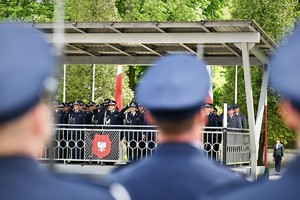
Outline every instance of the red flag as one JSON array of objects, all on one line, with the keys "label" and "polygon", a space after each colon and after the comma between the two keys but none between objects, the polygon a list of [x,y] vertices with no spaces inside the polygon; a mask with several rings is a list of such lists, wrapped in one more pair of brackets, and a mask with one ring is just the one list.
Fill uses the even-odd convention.
[{"label": "red flag", "polygon": [[209,89],[209,93],[207,97],[206,102],[209,103],[213,104],[213,98],[212,83],[212,70],[211,66],[207,65],[206,68],[207,71],[209,75],[210,79],[210,84],[211,82]]},{"label": "red flag", "polygon": [[115,97],[116,105],[119,109],[120,110],[121,110],[123,106],[122,97],[122,65],[118,65],[117,71],[116,84]]}]

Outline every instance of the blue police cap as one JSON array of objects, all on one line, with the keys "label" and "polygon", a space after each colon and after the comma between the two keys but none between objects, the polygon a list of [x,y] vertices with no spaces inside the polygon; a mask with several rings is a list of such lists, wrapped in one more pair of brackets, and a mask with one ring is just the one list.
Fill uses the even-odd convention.
[{"label": "blue police cap", "polygon": [[73,106],[76,105],[80,105],[80,101],[76,100],[73,102]]},{"label": "blue police cap", "polygon": [[233,110],[234,108],[234,107],[230,105],[228,106],[227,107],[228,112],[229,110]]},{"label": "blue police cap", "polygon": [[97,104],[96,107],[96,109],[103,109],[103,105],[99,104]]},{"label": "blue police cap", "polygon": [[129,107],[137,107],[137,104],[134,102],[130,102]]},{"label": "blue police cap", "polygon": [[207,104],[203,105],[207,108],[213,108],[213,104],[209,103],[205,103]]},{"label": "blue police cap", "polygon": [[51,75],[53,66],[55,62],[51,47],[41,33],[34,29],[24,24],[18,23],[0,23],[0,92],[1,96],[0,113],[0,123],[13,119],[23,114],[39,102],[46,89],[46,82]]},{"label": "blue police cap", "polygon": [[177,120],[184,119],[192,116],[200,110],[206,100],[208,93],[210,81],[206,68],[206,63],[195,56],[189,55],[167,55],[156,62],[154,67],[152,67],[146,72],[137,88],[137,99],[141,104],[150,110],[154,117],[162,119]]},{"label": "blue police cap", "polygon": [[271,69],[270,74],[270,82],[274,89],[283,95],[283,97],[291,101],[294,107],[300,112],[300,77],[299,79],[300,71],[300,58],[299,54],[300,48],[300,27],[298,26],[295,30],[293,34],[289,39],[274,55],[271,59],[270,65]]},{"label": "blue police cap", "polygon": [[85,103],[81,100],[79,100],[79,104],[80,106],[84,106]]},{"label": "blue police cap", "polygon": [[58,107],[60,108],[64,108],[65,106],[65,104],[64,103],[60,103]]},{"label": "blue police cap", "polygon": [[233,109],[239,108],[240,107],[239,104],[234,104],[232,105]]},{"label": "blue police cap", "polygon": [[95,102],[91,101],[89,101],[88,106],[95,106],[97,104]]},{"label": "blue police cap", "polygon": [[116,106],[116,101],[112,100],[109,100],[111,101],[107,104],[110,106]]},{"label": "blue police cap", "polygon": [[108,105],[109,104],[111,100],[109,99],[104,99],[104,102],[102,102],[106,105]]}]

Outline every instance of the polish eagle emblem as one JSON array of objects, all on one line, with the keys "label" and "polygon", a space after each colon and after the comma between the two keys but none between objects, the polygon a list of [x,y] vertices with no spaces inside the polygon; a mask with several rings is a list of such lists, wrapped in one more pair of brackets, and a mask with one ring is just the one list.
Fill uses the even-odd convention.
[{"label": "polish eagle emblem", "polygon": [[111,153],[111,150],[112,142],[109,136],[109,134],[103,134],[105,135],[100,134],[96,134],[93,140],[92,145],[92,151],[95,155],[101,159],[102,159],[107,156]]}]

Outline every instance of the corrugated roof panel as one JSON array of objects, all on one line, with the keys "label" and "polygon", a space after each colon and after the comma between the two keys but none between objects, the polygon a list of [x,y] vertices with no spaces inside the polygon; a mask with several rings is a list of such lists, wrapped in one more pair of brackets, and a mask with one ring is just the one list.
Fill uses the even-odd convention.
[{"label": "corrugated roof panel", "polygon": [[[77,33],[75,39],[69,41],[75,41],[71,44],[66,44],[66,49],[65,51],[67,56],[71,55],[90,56],[94,55],[97,56],[100,54],[110,56],[121,56],[126,57],[131,56],[131,58],[135,56],[141,55],[159,56],[159,54],[170,53],[178,53],[182,52],[195,54],[197,51],[198,44],[188,43],[190,44],[173,43],[166,38],[166,43],[158,43],[147,44],[147,47],[135,42],[134,38],[127,41],[132,41],[132,43],[118,42],[109,44],[101,43],[93,43],[89,40],[90,43],[84,43],[86,34],[95,33],[108,33],[108,36],[114,37],[118,34],[127,33],[159,33],[163,39],[166,36],[161,32],[174,33],[206,33],[205,28],[215,33],[232,33],[251,32],[260,33],[260,42],[255,44],[257,48],[261,50],[267,57],[276,47],[274,43],[257,23],[251,20],[239,20],[217,21],[202,21],[192,22],[110,22],[88,23],[65,23],[65,32],[70,34]],[[211,56],[240,57],[241,51],[232,43],[226,43],[227,48],[222,44],[215,43],[211,44],[211,43],[200,44],[204,49],[204,56]],[[32,23],[31,25],[41,31],[52,34],[54,26],[52,23]],[[236,50],[236,54],[232,52]],[[158,52],[158,54],[152,51]]]}]

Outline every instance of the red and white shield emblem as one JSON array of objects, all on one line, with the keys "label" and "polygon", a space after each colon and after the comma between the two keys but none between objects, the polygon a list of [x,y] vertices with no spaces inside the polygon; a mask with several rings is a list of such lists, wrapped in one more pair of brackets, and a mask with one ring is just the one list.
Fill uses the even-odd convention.
[{"label": "red and white shield emblem", "polygon": [[112,141],[110,139],[108,134],[104,135],[102,135],[96,134],[93,140],[92,145],[92,149],[93,153],[101,159],[102,159],[110,154],[111,150]]}]

